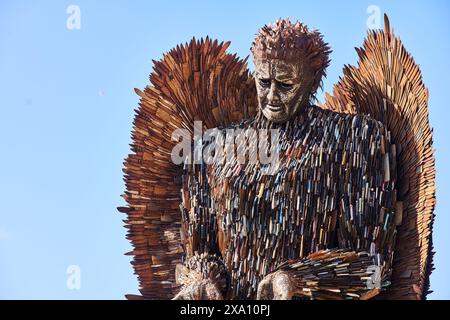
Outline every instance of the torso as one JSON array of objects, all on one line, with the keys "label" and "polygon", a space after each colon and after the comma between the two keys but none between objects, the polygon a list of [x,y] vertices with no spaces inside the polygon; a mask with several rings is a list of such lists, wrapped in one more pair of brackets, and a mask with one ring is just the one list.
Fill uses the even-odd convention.
[{"label": "torso", "polygon": [[[357,178],[350,175],[358,174],[358,170],[346,170],[350,161],[353,167],[359,166],[361,173],[366,164],[363,156],[355,156],[359,152],[356,147],[364,143],[361,136],[361,141],[351,141],[358,138],[358,132],[353,129],[358,126],[358,117],[334,113],[310,106],[294,119],[285,124],[278,126],[281,133],[280,169],[273,175],[260,175],[264,167],[259,164],[245,164],[240,166],[235,161],[231,167],[221,164],[209,165],[209,178],[219,229],[218,237],[219,247],[227,268],[231,275],[231,287],[228,298],[254,298],[258,282],[285,260],[304,257],[313,252],[330,247],[346,247],[345,235],[336,233],[342,202],[350,201],[342,197],[339,191],[351,186],[348,182]],[[256,118],[231,128],[267,128],[267,123]]]}]

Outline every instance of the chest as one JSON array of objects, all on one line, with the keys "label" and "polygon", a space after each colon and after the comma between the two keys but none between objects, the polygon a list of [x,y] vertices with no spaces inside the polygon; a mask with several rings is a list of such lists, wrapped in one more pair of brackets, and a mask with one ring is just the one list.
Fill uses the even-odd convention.
[{"label": "chest", "polygon": [[281,135],[279,152],[277,162],[269,164],[253,163],[241,164],[237,162],[223,166],[211,167],[210,174],[215,210],[218,217],[220,233],[219,245],[224,256],[226,256],[230,267],[242,257],[257,257],[263,255],[267,258],[261,272],[276,265],[280,261],[304,256],[311,252],[327,247],[333,239],[332,233],[335,229],[339,202],[339,177],[346,174],[341,163],[346,161],[347,155],[336,141],[324,134],[320,135],[306,131],[293,135]]}]

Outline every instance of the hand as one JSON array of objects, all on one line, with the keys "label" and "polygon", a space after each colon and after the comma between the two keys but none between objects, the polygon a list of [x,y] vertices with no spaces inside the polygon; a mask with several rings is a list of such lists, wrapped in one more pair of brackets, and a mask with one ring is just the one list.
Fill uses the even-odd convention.
[{"label": "hand", "polygon": [[183,287],[181,290],[172,300],[223,300],[223,297],[216,285],[209,279],[205,279],[198,282],[197,281]]},{"label": "hand", "polygon": [[223,300],[223,296],[219,288],[219,284],[214,279],[208,278],[203,278],[202,274],[198,271],[187,268],[183,265],[179,264],[176,267],[176,283],[184,285],[180,291],[172,300]]},{"label": "hand", "polygon": [[257,300],[291,300],[293,296],[296,291],[295,283],[292,278],[288,272],[279,270],[268,275],[259,283],[257,291]]}]

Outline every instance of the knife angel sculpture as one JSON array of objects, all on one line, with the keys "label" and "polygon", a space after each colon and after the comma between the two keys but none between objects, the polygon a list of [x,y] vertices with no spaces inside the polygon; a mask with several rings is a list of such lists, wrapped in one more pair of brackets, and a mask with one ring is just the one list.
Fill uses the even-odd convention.
[{"label": "knife angel sculpture", "polygon": [[[432,145],[432,133],[428,119],[428,93],[418,66],[391,29],[386,15],[384,30],[369,31],[362,48],[356,48],[359,58],[357,66],[345,66],[343,76],[321,105],[314,105],[316,91],[320,86],[329,62],[329,48],[318,31],[308,29],[303,23],[280,20],[260,30],[251,48],[256,70],[251,74],[245,61],[226,52],[230,43],[194,39],[169,51],[160,61],[155,61],[149,84],[143,91],[136,89],[140,102],[135,116],[132,134],[132,152],[124,162],[126,207],[117,208],[126,215],[127,237],[133,245],[132,264],[140,284],[140,295],[126,295],[130,299],[370,299],[424,299],[429,291],[429,276],[432,269],[432,227],[435,202],[435,168]],[[238,163],[235,157],[228,162],[176,164],[172,158],[174,148],[180,141],[172,139],[174,131],[181,129],[194,135],[194,121],[200,121],[202,130],[217,128],[218,132],[241,129],[276,129],[280,138],[278,170],[272,174],[261,174],[264,165]],[[241,143],[259,143],[262,138],[245,135]],[[232,135],[231,142],[236,143],[237,137]]]}]

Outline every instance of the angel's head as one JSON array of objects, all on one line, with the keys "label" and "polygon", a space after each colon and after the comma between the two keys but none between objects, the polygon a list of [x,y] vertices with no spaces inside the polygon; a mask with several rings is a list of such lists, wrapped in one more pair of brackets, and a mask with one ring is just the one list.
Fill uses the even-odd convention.
[{"label": "angel's head", "polygon": [[255,77],[259,107],[266,118],[274,122],[283,122],[288,120],[301,109],[314,99],[317,90],[322,84],[322,80],[325,75],[326,68],[329,64],[329,54],[331,50],[318,31],[309,29],[300,22],[292,23],[289,19],[278,20],[273,24],[266,25],[261,28],[254,41],[251,50],[255,66]]}]

